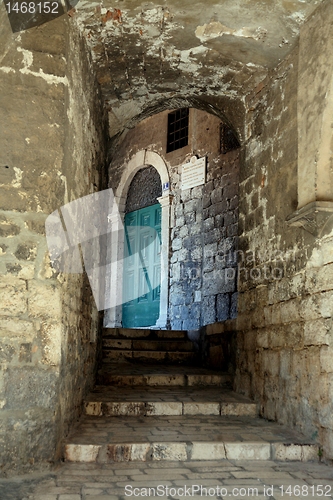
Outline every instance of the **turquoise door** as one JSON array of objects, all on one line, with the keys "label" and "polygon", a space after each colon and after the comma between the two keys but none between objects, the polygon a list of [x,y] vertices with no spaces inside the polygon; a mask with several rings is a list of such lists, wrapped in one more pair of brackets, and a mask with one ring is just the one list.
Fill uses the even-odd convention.
[{"label": "turquoise door", "polygon": [[122,327],[129,328],[151,326],[155,325],[159,316],[160,302],[161,260],[161,204],[157,204],[126,214],[124,223],[125,228],[123,290]]}]

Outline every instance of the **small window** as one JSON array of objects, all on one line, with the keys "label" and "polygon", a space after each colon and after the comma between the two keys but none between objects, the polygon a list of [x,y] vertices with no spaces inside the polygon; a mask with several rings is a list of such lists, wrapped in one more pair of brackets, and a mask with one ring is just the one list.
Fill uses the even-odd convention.
[{"label": "small window", "polygon": [[223,123],[221,123],[220,128],[220,151],[222,154],[226,154],[228,152],[239,148],[241,146],[240,145],[234,133],[229,126]]},{"label": "small window", "polygon": [[167,147],[167,153],[182,148],[188,144],[188,137],[189,115],[189,108],[182,108],[168,114],[168,124]]}]

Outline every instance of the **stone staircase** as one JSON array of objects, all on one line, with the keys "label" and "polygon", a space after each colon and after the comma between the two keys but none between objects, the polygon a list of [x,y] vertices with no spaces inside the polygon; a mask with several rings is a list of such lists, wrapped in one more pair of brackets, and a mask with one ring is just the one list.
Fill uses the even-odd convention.
[{"label": "stone staircase", "polygon": [[103,340],[103,363],[128,361],[132,362],[157,363],[161,362],[169,364],[196,364],[199,360],[198,346],[194,343],[187,339],[187,331],[170,331],[139,329],[112,328],[104,329]]},{"label": "stone staircase", "polygon": [[206,369],[199,366],[197,347],[187,339],[186,332],[114,329],[107,329],[103,338],[103,361],[98,380],[98,384],[86,400],[82,419],[65,444],[64,451],[65,459],[70,462],[85,462],[108,463],[130,461],[158,461],[253,460],[318,460],[319,449],[316,443],[291,430],[258,417],[258,408],[254,402],[231,391],[231,374]]}]

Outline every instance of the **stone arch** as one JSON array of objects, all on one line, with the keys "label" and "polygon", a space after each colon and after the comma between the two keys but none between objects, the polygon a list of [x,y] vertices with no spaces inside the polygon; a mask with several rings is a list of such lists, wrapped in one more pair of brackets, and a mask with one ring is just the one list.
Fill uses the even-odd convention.
[{"label": "stone arch", "polygon": [[109,114],[109,134],[113,141],[111,149],[115,151],[124,138],[123,131],[134,128],[137,124],[146,119],[163,111],[185,107],[197,109],[216,116],[231,128],[241,146],[245,141],[245,131],[244,127],[245,113],[245,105],[227,96],[218,96],[220,97],[202,95],[197,97],[184,95],[179,96],[168,97],[161,99],[152,99],[140,105],[134,103],[128,111],[126,103],[119,102],[118,107],[112,110]]},{"label": "stone arch", "polygon": [[160,175],[163,193],[163,197],[166,190],[169,195],[169,188],[163,190],[163,186],[169,185],[169,175],[167,167],[164,161],[160,155],[152,151],[143,150],[136,153],[127,164],[121,178],[118,186],[115,192],[116,199],[120,205],[125,201],[131,182],[138,171],[145,166],[152,165]]}]

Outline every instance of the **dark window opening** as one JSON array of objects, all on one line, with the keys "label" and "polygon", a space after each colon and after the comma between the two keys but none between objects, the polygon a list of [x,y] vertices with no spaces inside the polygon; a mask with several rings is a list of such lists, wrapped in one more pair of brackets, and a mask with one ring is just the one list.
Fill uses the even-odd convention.
[{"label": "dark window opening", "polygon": [[241,146],[240,145],[234,133],[229,126],[223,123],[221,123],[220,128],[220,150],[221,154],[225,154],[230,151],[237,149]]},{"label": "dark window opening", "polygon": [[168,114],[168,120],[167,148],[167,153],[182,148],[188,144],[189,111],[189,108],[182,108]]}]

